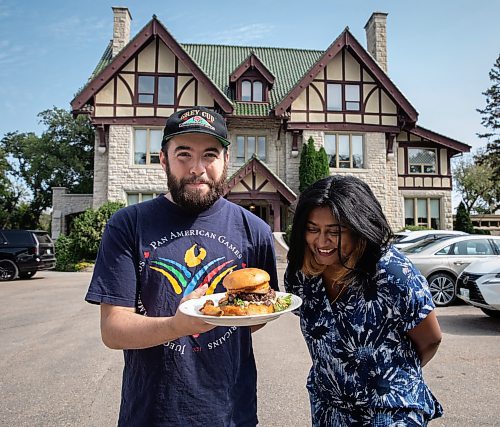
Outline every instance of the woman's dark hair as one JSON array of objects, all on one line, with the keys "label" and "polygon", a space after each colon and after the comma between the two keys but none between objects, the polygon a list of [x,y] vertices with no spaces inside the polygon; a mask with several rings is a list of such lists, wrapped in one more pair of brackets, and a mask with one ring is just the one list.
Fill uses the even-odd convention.
[{"label": "woman's dark hair", "polygon": [[295,212],[290,238],[288,255],[289,267],[292,271],[300,270],[303,266],[306,247],[305,233],[310,212],[316,207],[329,207],[334,217],[343,225],[347,227],[354,233],[355,237],[366,242],[366,247],[355,268],[355,272],[370,274],[374,272],[376,264],[393,236],[391,229],[383,212],[380,204],[368,185],[359,178],[352,176],[333,175],[315,182],[301,193]]}]

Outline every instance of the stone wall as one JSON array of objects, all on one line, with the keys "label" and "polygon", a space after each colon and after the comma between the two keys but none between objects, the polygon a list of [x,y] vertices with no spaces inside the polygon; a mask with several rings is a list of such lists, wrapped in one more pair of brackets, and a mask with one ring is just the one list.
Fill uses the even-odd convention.
[{"label": "stone wall", "polygon": [[52,187],[52,205],[53,209],[52,213],[51,230],[51,235],[53,239],[57,239],[62,234],[66,234],[67,216],[73,214],[82,212],[92,207],[92,194],[67,194],[67,189],[64,187]]}]

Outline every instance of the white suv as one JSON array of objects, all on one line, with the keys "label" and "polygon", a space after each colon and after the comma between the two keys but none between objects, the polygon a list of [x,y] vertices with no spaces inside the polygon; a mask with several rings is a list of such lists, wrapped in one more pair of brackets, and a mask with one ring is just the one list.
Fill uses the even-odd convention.
[{"label": "white suv", "polygon": [[474,262],[464,269],[458,278],[456,283],[457,289],[457,296],[469,304],[478,307],[486,314],[492,317],[500,318],[500,259],[492,260],[479,260]]}]

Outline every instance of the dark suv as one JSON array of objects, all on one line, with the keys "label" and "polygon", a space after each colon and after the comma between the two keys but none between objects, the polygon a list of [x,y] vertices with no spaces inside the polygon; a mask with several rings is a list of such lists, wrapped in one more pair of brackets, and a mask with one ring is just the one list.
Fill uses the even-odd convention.
[{"label": "dark suv", "polygon": [[17,277],[24,279],[29,279],[39,270],[44,270],[54,268],[56,263],[54,247],[54,243],[46,231],[30,230],[0,230],[0,281],[12,280]]}]

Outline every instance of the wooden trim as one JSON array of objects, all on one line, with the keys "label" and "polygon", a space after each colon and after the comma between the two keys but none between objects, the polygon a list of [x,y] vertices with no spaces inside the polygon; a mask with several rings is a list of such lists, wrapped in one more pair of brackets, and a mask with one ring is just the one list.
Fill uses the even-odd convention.
[{"label": "wooden trim", "polygon": [[305,130],[342,131],[365,132],[395,133],[399,132],[399,127],[393,126],[376,125],[353,123],[317,123],[295,122],[290,122],[286,125],[288,130]]}]

